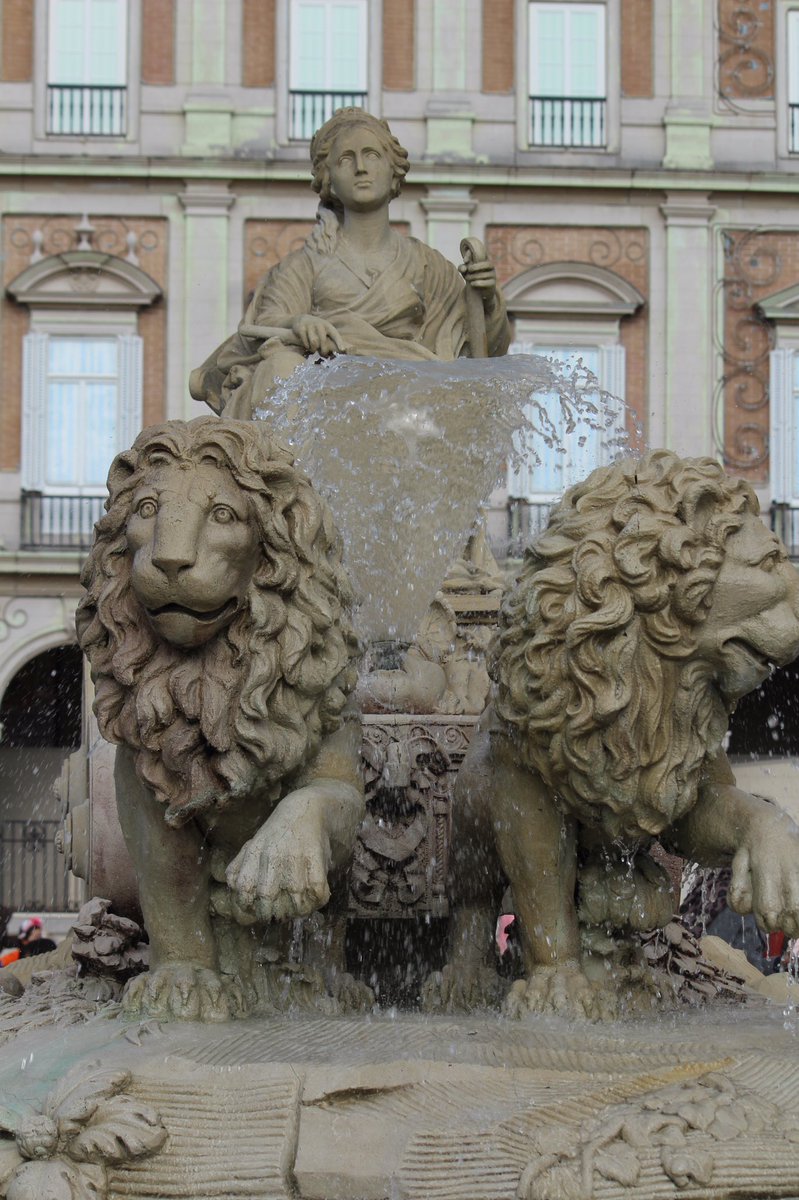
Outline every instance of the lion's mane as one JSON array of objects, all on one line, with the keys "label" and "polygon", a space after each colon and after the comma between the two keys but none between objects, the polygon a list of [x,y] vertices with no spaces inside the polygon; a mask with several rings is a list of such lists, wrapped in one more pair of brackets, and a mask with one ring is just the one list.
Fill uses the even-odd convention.
[{"label": "lion's mane", "polygon": [[730,708],[715,686],[711,667],[695,657],[697,631],[712,605],[714,584],[724,559],[726,539],[741,526],[745,513],[759,513],[757,497],[744,481],[732,479],[712,459],[682,459],[665,450],[598,469],[563,496],[542,536],[527,550],[520,575],[504,599],[489,669],[497,685],[496,712],[526,761],[560,797],[565,808],[585,823],[601,824],[610,837],[656,835],[693,805],[703,760],[717,750],[726,731]]},{"label": "lion's mane", "polygon": [[[279,798],[281,782],[314,756],[324,735],[339,727],[347,696],[355,684],[357,643],[346,613],[353,597],[341,561],[341,545],[329,509],[293,464],[291,453],[257,423],[201,418],[188,422],[175,421],[143,431],[130,450],[117,456],[109,472],[109,495],[82,578],[86,591],[77,613],[78,639],[90,662],[96,689],[95,710],[103,737],[134,749],[137,773],[166,807],[166,822],[179,826],[197,813],[223,807],[239,794],[258,792]],[[259,534],[260,555],[242,611],[210,643],[193,650],[177,649],[157,636],[147,620],[133,591],[126,531],[133,495],[157,459],[198,464],[207,454],[222,462],[243,492]]]}]

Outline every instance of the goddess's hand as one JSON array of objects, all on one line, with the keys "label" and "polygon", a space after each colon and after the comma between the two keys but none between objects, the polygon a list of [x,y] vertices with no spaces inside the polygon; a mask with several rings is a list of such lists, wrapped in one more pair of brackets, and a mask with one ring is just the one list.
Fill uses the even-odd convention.
[{"label": "goddess's hand", "polygon": [[292,330],[308,353],[318,353],[325,356],[333,354],[337,352],[346,353],[347,347],[337,330],[331,323],[317,316],[310,314],[305,314],[296,318],[292,324]]},{"label": "goddess's hand", "polygon": [[488,309],[492,308],[496,302],[497,288],[496,270],[488,258],[469,262],[463,262],[458,269],[463,276],[468,286],[473,287],[482,294],[483,304]]}]

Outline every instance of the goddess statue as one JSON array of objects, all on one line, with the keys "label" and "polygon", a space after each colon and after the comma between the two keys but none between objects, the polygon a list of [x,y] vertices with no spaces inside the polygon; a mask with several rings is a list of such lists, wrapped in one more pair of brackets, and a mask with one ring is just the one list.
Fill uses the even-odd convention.
[{"label": "goddess statue", "polygon": [[302,247],[279,262],[261,280],[238,328],[190,377],[190,394],[224,415],[248,420],[271,393],[277,380],[286,379],[307,356],[345,354],[398,360],[451,360],[461,356],[501,355],[507,351],[511,333],[494,269],[481,250],[458,269],[435,250],[414,238],[399,235],[389,224],[389,203],[398,195],[409,168],[408,154],[384,122],[356,107],[337,111],[317,132],[311,142],[312,186],[320,195],[318,221]]}]

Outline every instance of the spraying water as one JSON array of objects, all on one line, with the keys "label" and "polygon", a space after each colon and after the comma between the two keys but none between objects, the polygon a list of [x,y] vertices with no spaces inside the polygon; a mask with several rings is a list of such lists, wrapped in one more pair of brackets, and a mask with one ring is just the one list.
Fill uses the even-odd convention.
[{"label": "spraying water", "polygon": [[609,440],[617,440],[621,404],[600,395],[595,378],[586,372],[562,372],[557,365],[537,356],[515,355],[504,358],[462,359],[452,362],[399,362],[347,356],[303,364],[279,386],[255,417],[269,421],[273,431],[291,446],[298,461],[330,504],[345,543],[347,565],[360,597],[359,632],[368,641],[410,641],[450,564],[462,551],[483,504],[498,481],[503,465],[532,445],[540,454],[557,445],[560,429],[539,397],[555,392],[560,398],[562,426],[571,431],[579,420],[606,432]]}]

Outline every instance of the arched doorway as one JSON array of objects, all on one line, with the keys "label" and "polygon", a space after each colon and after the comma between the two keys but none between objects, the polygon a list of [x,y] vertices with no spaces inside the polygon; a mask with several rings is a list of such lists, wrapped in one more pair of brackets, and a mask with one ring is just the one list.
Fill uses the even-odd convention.
[{"label": "arched doorway", "polygon": [[19,911],[62,912],[76,907],[70,900],[70,889],[63,856],[56,851],[55,836],[60,823],[59,802],[55,791],[64,757],[81,745],[82,655],[76,644],[48,649],[25,663],[10,680],[0,704],[0,903]]}]

